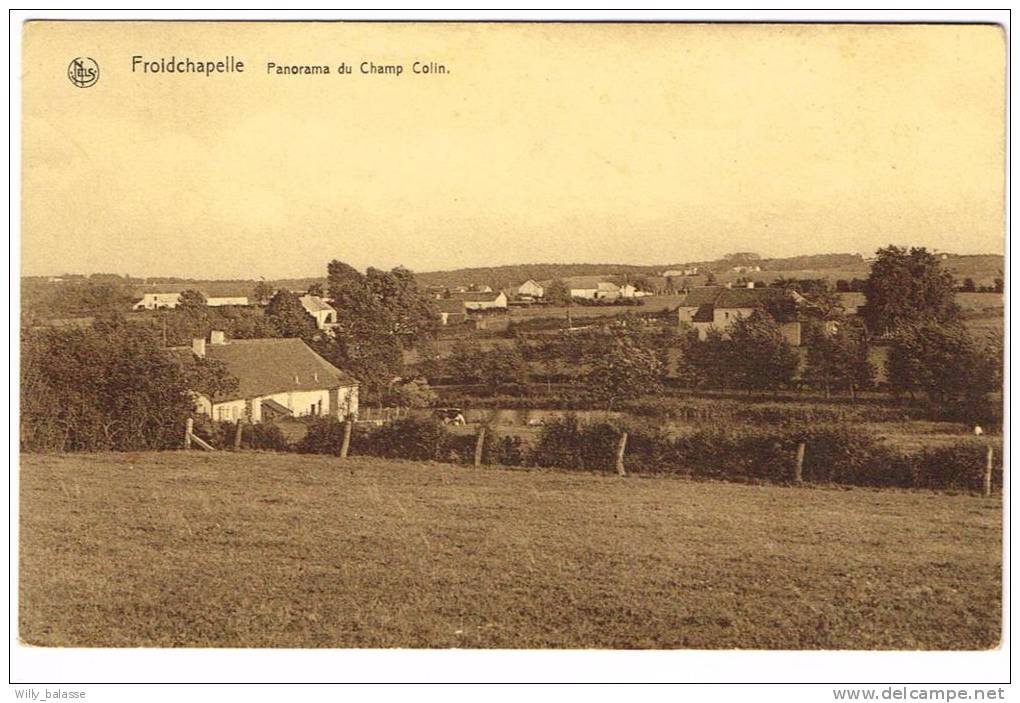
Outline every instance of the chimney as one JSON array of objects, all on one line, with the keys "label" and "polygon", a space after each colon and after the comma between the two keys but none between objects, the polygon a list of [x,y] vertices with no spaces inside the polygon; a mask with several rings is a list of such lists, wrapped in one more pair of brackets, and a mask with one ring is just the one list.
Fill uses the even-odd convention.
[{"label": "chimney", "polygon": [[220,330],[212,330],[210,337],[210,343],[213,345],[222,345],[226,344],[226,340],[224,331]]},{"label": "chimney", "polygon": [[192,350],[194,355],[203,359],[206,355],[206,342],[204,338],[194,338],[192,341]]}]

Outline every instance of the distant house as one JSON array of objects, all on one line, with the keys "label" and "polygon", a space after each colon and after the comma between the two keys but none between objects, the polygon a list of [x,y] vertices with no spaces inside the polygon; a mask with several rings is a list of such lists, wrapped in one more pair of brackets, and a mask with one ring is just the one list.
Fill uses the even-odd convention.
[{"label": "distant house", "polygon": [[544,287],[533,280],[529,279],[515,288],[516,297],[524,299],[535,299],[544,297]]},{"label": "distant house", "polygon": [[636,297],[639,293],[636,287],[631,284],[627,283],[619,287],[619,297],[626,298],[631,298]]},{"label": "distant house", "polygon": [[681,298],[678,309],[678,323],[693,323],[695,316],[704,305],[713,305],[724,289],[722,286],[700,286],[689,289]]},{"label": "distant house", "polygon": [[454,298],[442,298],[435,301],[439,313],[440,325],[449,325],[460,324],[466,321],[467,317],[465,303],[463,300]]},{"label": "distant house", "polygon": [[563,280],[568,289],[571,297],[583,299],[601,299],[612,300],[620,297],[620,287],[600,276],[575,276]]},{"label": "distant house", "polygon": [[137,310],[146,309],[146,310],[167,309],[172,309],[177,307],[179,303],[181,295],[180,293],[146,293],[139,302],[135,303],[133,308]]},{"label": "distant house", "polygon": [[192,363],[197,358],[215,359],[223,363],[227,371],[239,380],[236,391],[213,397],[196,393],[196,410],[220,421],[246,420],[255,423],[291,416],[326,416],[344,419],[358,414],[358,381],[317,354],[298,338],[227,340],[223,332],[213,331],[208,342],[203,338],[193,340],[192,346],[170,349],[183,364]]},{"label": "distant house", "polygon": [[680,269],[673,269],[665,271],[660,275],[664,278],[679,278],[696,275],[699,273],[699,267],[694,266],[692,267],[687,267]]},{"label": "distant house", "polygon": [[300,302],[307,312],[315,318],[317,328],[321,330],[328,330],[337,324],[337,311],[320,296],[310,295],[305,294],[299,298]]},{"label": "distant house", "polygon": [[462,301],[466,310],[471,311],[506,310],[508,306],[508,300],[506,295],[503,291],[495,292],[490,291],[488,292],[465,292],[454,297]]},{"label": "distant house", "polygon": [[247,297],[210,297],[206,299],[206,306],[211,307],[236,306],[247,306],[249,303]]},{"label": "distant house", "polygon": [[691,289],[682,299],[678,309],[678,323],[690,325],[697,330],[699,339],[706,339],[710,330],[714,329],[724,333],[738,320],[748,317],[758,310],[770,307],[774,310],[784,308],[784,301],[788,301],[788,312],[777,319],[784,337],[793,346],[801,346],[801,324],[796,318],[796,307],[805,299],[795,292],[774,288],[731,288],[714,286]]}]

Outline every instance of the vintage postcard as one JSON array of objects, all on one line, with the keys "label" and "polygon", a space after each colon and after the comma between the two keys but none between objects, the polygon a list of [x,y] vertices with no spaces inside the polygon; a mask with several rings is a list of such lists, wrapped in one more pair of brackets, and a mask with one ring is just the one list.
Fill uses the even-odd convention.
[{"label": "vintage postcard", "polygon": [[21,26],[20,413],[18,638],[39,648],[305,648],[683,650],[997,650],[1003,634],[1003,544],[1006,33],[996,24],[513,22],[33,21]]}]

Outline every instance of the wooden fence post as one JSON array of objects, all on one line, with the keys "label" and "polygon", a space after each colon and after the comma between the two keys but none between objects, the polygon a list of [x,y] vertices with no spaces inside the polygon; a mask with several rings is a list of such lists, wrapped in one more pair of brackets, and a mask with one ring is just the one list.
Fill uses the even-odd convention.
[{"label": "wooden fence post", "polygon": [[353,423],[349,418],[345,420],[342,442],[340,450],[340,457],[345,459],[348,455]]},{"label": "wooden fence post", "polygon": [[628,436],[628,432],[622,432],[620,436],[617,448],[615,465],[616,473],[621,476],[625,476],[627,475],[624,464],[624,457]]},{"label": "wooden fence post", "polygon": [[184,438],[184,449],[186,450],[191,448],[191,439],[193,431],[193,419],[189,417],[186,421],[186,428]]},{"label": "wooden fence post", "polygon": [[242,429],[243,419],[239,418],[236,424],[233,446],[235,451],[241,449],[242,437]]},{"label": "wooden fence post", "polygon": [[474,455],[474,466],[477,467],[481,466],[486,428],[483,424],[480,428],[476,439]]},{"label": "wooden fence post", "polygon": [[806,445],[805,442],[799,442],[797,446],[794,473],[794,483],[802,483],[803,479],[802,475],[804,458]]},{"label": "wooden fence post", "polygon": [[990,497],[992,490],[992,477],[994,457],[994,451],[993,446],[989,443],[986,454],[986,464],[983,485],[983,495],[986,497]]}]

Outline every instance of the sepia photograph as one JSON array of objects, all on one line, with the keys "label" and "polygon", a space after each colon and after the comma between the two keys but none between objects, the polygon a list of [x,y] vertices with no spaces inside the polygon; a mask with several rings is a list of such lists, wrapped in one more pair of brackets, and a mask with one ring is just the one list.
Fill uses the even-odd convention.
[{"label": "sepia photograph", "polygon": [[1007,29],[985,22],[277,21],[51,20],[41,16],[11,26],[20,36],[19,117],[18,274],[15,411],[16,645],[34,651],[147,649],[727,651],[731,652],[996,652],[1004,645],[1004,494],[1008,494],[1007,335]]}]

